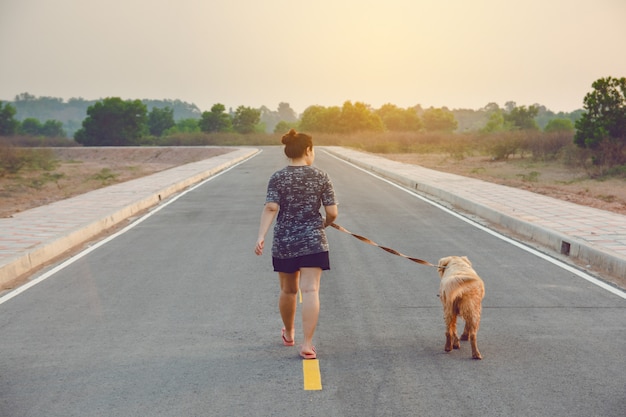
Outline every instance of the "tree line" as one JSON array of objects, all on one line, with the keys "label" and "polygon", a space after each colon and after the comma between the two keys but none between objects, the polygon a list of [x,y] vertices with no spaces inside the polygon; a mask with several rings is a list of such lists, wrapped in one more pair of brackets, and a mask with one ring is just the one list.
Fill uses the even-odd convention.
[{"label": "tree line", "polygon": [[[341,106],[309,106],[299,117],[287,103],[280,103],[276,112],[264,107],[258,109],[242,106],[227,112],[223,104],[217,103],[208,111],[201,112],[195,106],[177,101],[162,102],[171,105],[149,107],[144,100],[123,100],[117,96],[97,101],[87,107],[87,116],[73,135],[76,142],[86,146],[119,146],[156,144],[154,139],[179,133],[191,133],[195,132],[214,133],[234,132],[240,134],[269,131],[283,132],[292,127],[315,133],[351,134],[361,132],[476,132],[483,134],[517,131],[576,132],[574,142],[580,147],[599,151],[598,163],[623,164],[626,160],[626,78],[606,77],[592,83],[593,90],[585,96],[583,109],[569,114],[556,114],[539,105],[518,106],[513,102],[507,102],[503,108],[492,102],[480,110],[450,110],[446,107],[425,109],[418,105],[403,109],[393,104],[386,104],[376,109],[364,103],[347,101]],[[0,102],[0,136],[20,135],[65,136],[61,123],[49,119],[43,123],[32,117],[19,121],[15,119],[16,109],[12,104]],[[17,103],[51,102],[59,106],[59,100],[47,98],[39,100],[25,93],[15,98]],[[181,107],[195,117],[175,118],[175,109]],[[73,99],[67,104],[76,104],[79,100]]]}]

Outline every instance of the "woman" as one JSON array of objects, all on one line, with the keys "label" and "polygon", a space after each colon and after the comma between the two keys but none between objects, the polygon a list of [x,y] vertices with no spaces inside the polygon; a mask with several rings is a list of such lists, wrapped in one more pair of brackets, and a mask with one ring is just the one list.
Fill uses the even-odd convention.
[{"label": "woman", "polygon": [[[273,266],[279,277],[280,285],[279,308],[284,326],[282,330],[282,341],[285,346],[293,346],[295,342],[295,319],[298,288],[302,294],[302,327],[304,339],[300,348],[300,356],[305,359],[317,359],[317,353],[313,344],[313,338],[319,315],[319,288],[322,271],[330,269],[327,240],[324,229],[334,221],[338,214],[337,204],[332,183],[326,173],[312,166],[315,156],[311,136],[291,130],[281,138],[285,147],[284,152],[290,160],[290,164],[272,175],[269,181],[265,205],[261,217],[259,232],[255,250],[256,255],[262,255],[265,241],[265,237],[277,214],[272,249]],[[324,205],[325,219],[320,213],[320,207]]]}]

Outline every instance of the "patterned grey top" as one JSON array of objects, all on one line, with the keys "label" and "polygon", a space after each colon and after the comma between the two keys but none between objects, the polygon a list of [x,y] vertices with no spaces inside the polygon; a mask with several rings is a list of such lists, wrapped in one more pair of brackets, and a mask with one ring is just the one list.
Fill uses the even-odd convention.
[{"label": "patterned grey top", "polygon": [[279,204],[279,210],[274,230],[272,252],[273,257],[283,259],[291,258],[328,251],[328,244],[323,225],[323,218],[320,212],[321,205],[327,206],[337,204],[332,183],[327,174],[320,169],[310,166],[288,166],[272,174],[270,178],[267,190],[266,203],[273,202]]}]

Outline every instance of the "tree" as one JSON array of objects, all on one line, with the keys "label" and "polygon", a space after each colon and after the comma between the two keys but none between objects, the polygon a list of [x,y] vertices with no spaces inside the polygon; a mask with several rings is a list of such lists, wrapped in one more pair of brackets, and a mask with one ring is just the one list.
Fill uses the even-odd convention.
[{"label": "tree", "polygon": [[212,106],[210,112],[202,112],[201,119],[198,124],[200,128],[203,132],[223,132],[230,131],[232,127],[232,121],[230,115],[225,112],[225,105],[218,103]]},{"label": "tree", "polygon": [[169,135],[177,133],[187,133],[200,132],[199,124],[199,120],[194,118],[185,118],[187,119],[182,119],[176,122],[175,126],[171,127],[171,128],[164,132],[164,135]]},{"label": "tree", "polygon": [[261,113],[260,118],[260,122],[265,125],[267,133],[268,132],[276,131],[276,127],[281,121],[293,125],[297,123],[298,118],[295,112],[288,103],[280,102],[277,111],[273,111],[268,108],[269,107],[263,106],[259,109]]},{"label": "tree", "polygon": [[289,130],[293,128],[294,129],[298,128],[298,122],[279,121],[274,128],[273,132],[276,133],[285,133],[289,131]]},{"label": "tree", "polygon": [[415,108],[402,109],[392,104],[385,104],[380,109],[376,110],[376,114],[380,117],[386,129],[392,131],[419,131],[422,127],[422,122],[417,113]]},{"label": "tree", "polygon": [[625,144],[626,140],[626,78],[617,78],[609,77],[600,79],[591,84],[594,90],[586,95],[584,99],[584,106],[585,113],[576,121],[575,126],[577,131],[574,140],[578,146],[596,150],[603,141]]},{"label": "tree", "polygon": [[422,118],[425,129],[428,131],[452,132],[457,129],[458,125],[453,113],[446,109],[440,108],[432,108],[432,107],[424,111]]},{"label": "tree", "polygon": [[63,127],[63,122],[56,120],[46,120],[42,126],[41,131],[41,135],[48,137],[67,137],[67,134]]},{"label": "tree", "polygon": [[301,117],[300,124],[300,131],[327,133],[335,132],[339,132],[339,121],[341,117],[341,110],[338,106],[326,107],[318,105],[313,105],[306,108]]},{"label": "tree", "polygon": [[485,125],[481,130],[482,133],[493,133],[512,130],[511,122],[505,122],[502,110],[498,110],[490,113],[488,121]]},{"label": "tree", "polygon": [[[523,130],[538,130],[538,126],[534,119],[537,115],[539,110],[536,106],[532,105],[527,108],[524,106],[517,106],[510,109],[508,113],[504,114],[504,121],[508,122],[512,125],[514,129]],[[513,102],[509,102],[508,104]]]},{"label": "tree", "polygon": [[0,102],[0,136],[10,136],[15,133],[19,123],[14,117],[16,113],[16,109],[8,103],[4,105]]},{"label": "tree", "polygon": [[35,136],[39,136],[41,133],[42,126],[39,120],[35,118],[25,118],[21,123],[18,129],[19,133],[23,135]]},{"label": "tree", "polygon": [[148,113],[148,126],[150,134],[154,136],[158,137],[162,136],[165,131],[171,127],[175,126],[174,115],[174,111],[171,107],[159,108],[155,107]]},{"label": "tree", "polygon": [[292,123],[297,122],[298,117],[295,111],[290,107],[289,103],[283,102],[279,103],[277,111],[281,122],[282,121]]},{"label": "tree", "polygon": [[239,106],[236,110],[232,121],[233,127],[238,133],[246,134],[254,132],[256,126],[260,121],[260,116],[261,112],[257,109],[253,109],[249,107]]},{"label": "tree", "polygon": [[570,132],[574,131],[574,123],[569,119],[565,119],[558,118],[549,120],[544,130],[546,132]]},{"label": "tree", "polygon": [[124,146],[139,145],[139,140],[147,130],[147,108],[140,100],[124,101],[118,97],[109,97],[88,107],[87,112],[88,117],[82,123],[83,127],[76,132],[74,137],[77,142],[86,146]]},{"label": "tree", "polygon": [[341,115],[339,121],[339,129],[340,133],[352,133],[368,131],[384,131],[384,126],[382,120],[378,115],[371,111],[370,107],[364,103],[360,102],[355,102],[353,105],[350,101],[346,101],[341,110]]},{"label": "tree", "polygon": [[300,122],[300,130],[305,131],[329,133],[353,133],[367,131],[372,131],[379,132],[384,130],[384,125],[379,115],[372,111],[369,105],[359,102],[346,101],[341,108],[335,106],[327,107],[316,105],[308,107],[302,115]]},{"label": "tree", "polygon": [[68,137],[61,122],[56,120],[47,120],[43,125],[37,118],[26,118],[20,123],[18,130],[21,135],[35,136],[56,137]]}]

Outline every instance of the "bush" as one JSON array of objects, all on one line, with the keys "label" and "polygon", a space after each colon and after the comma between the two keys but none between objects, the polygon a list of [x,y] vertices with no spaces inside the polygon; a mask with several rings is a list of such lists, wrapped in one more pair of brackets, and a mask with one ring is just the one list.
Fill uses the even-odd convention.
[{"label": "bush", "polygon": [[528,132],[526,138],[524,141],[524,149],[530,152],[534,160],[543,161],[548,161],[557,159],[561,150],[565,147],[573,142],[573,131],[555,131],[553,132],[544,134]]},{"label": "bush", "polygon": [[523,134],[519,131],[511,131],[509,132],[500,132],[486,136],[483,141],[483,152],[486,154],[491,156],[493,160],[500,161],[509,159],[509,157],[517,153],[523,142]]},{"label": "bush", "polygon": [[17,149],[12,146],[0,145],[0,178],[8,174],[16,174],[24,166],[26,162],[21,154],[21,150]]},{"label": "bush", "polygon": [[18,135],[19,136],[5,137],[0,138],[0,146],[4,144],[9,146],[29,148],[38,147],[72,147],[81,146],[72,139],[60,137],[38,137]]},{"label": "bush", "polygon": [[58,165],[58,161],[55,159],[54,154],[51,149],[41,149],[19,148],[8,145],[0,145],[0,176],[11,175],[17,174],[20,170],[25,169],[41,170],[50,171],[55,169]]}]

